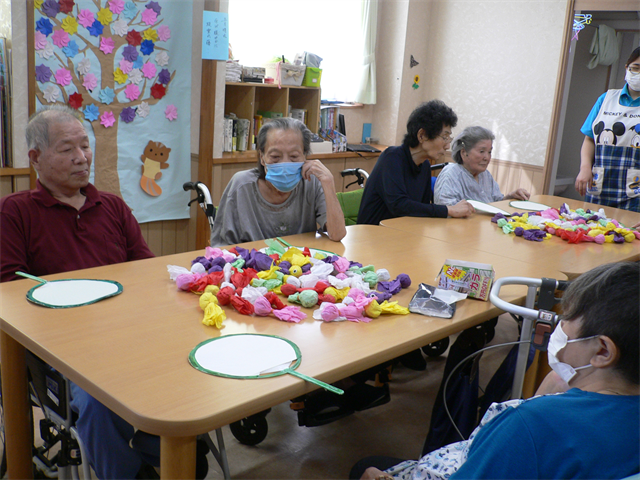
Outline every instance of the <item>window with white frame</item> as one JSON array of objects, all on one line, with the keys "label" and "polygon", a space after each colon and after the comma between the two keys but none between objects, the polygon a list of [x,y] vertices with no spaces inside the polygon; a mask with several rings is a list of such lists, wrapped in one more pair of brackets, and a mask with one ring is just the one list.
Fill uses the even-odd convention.
[{"label": "window with white frame", "polygon": [[261,66],[274,58],[283,56],[292,63],[296,53],[310,52],[323,58],[321,65],[322,70],[321,87],[323,100],[355,101],[360,80],[363,61],[362,0],[229,0],[229,37],[234,59],[244,66]]}]

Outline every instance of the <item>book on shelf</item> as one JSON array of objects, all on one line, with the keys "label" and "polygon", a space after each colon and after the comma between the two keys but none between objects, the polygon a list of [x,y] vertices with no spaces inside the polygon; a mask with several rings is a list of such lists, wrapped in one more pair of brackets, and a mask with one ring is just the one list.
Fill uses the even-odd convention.
[{"label": "book on shelf", "polygon": [[320,128],[326,130],[335,129],[337,125],[339,110],[338,106],[325,105],[321,105]]},{"label": "book on shelf", "polygon": [[307,110],[305,109],[291,108],[290,111],[290,116],[306,124],[307,120]]},{"label": "book on shelf", "polygon": [[238,119],[234,117],[232,127],[232,152],[238,151],[237,150],[238,130]]},{"label": "book on shelf", "polygon": [[233,150],[232,137],[233,139],[233,118],[229,116],[224,118],[223,129],[223,152],[232,152]]},{"label": "book on shelf", "polygon": [[250,121],[247,119],[237,119],[237,151],[246,151],[249,147],[249,139]]},{"label": "book on shelf", "polygon": [[257,110],[257,114],[262,116],[264,120],[264,118],[282,118],[284,115],[280,112],[267,111],[263,111],[259,110],[258,112]]},{"label": "book on shelf", "polygon": [[257,149],[257,137],[259,132],[262,127],[263,123],[263,119],[262,115],[254,115],[253,136],[252,143],[253,141],[254,149]]},{"label": "book on shelf", "polygon": [[332,149],[333,153],[343,152],[347,151],[347,141],[346,136],[334,129],[326,129],[320,128],[318,134],[322,138],[332,143]]}]

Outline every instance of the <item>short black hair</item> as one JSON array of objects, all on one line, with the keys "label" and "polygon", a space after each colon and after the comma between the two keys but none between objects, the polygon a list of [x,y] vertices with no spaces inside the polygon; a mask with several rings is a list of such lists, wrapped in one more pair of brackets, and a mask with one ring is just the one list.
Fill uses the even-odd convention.
[{"label": "short black hair", "polygon": [[410,115],[407,124],[407,132],[404,137],[403,144],[412,148],[419,145],[418,134],[419,130],[423,129],[428,138],[432,140],[437,137],[445,126],[455,127],[457,124],[458,117],[450,107],[440,100],[435,99],[428,102],[423,103],[416,107]]},{"label": "short black hair", "polygon": [[616,345],[620,353],[618,361],[614,368],[627,381],[635,385],[640,385],[640,357],[639,353],[640,335],[640,262],[620,262],[599,266],[585,273],[572,282],[562,299],[563,320],[570,321],[578,319],[582,321],[579,338],[601,335],[609,337]]}]

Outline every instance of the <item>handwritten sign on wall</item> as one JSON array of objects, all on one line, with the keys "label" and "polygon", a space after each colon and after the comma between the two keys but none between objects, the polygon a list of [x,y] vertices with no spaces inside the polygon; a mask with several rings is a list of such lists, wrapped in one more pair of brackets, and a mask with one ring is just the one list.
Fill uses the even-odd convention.
[{"label": "handwritten sign on wall", "polygon": [[203,11],[203,31],[202,54],[202,59],[213,60],[228,60],[229,37],[228,22],[228,14],[223,12]]}]

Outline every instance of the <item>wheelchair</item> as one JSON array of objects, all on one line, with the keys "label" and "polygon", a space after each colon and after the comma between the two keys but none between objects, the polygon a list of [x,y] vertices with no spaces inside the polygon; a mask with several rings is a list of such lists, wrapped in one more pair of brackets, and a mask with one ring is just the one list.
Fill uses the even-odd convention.
[{"label": "wheelchair", "polygon": [[[27,350],[26,357],[31,405],[42,410],[43,418],[39,420],[39,431],[42,442],[40,446],[33,445],[32,452],[34,478],[53,478],[79,480],[80,469],[84,479],[92,478],[89,462],[82,460],[87,457],[84,444],[76,428],[77,415],[70,407],[71,389],[69,380],[34,354]],[[198,436],[198,449],[204,448],[204,456],[210,450],[221,467],[225,479],[230,479],[230,474],[221,429],[216,429],[217,447],[209,433]],[[153,457],[159,453],[159,438],[141,431],[136,431],[131,442],[133,448]],[[146,464],[141,478],[160,478],[151,464]],[[6,445],[3,440],[2,460],[0,464],[0,478],[4,477],[7,471],[6,456]],[[197,476],[204,478],[208,465],[203,461]],[[32,409],[31,421],[33,430],[34,418]],[[3,400],[0,396],[0,407]],[[151,453],[155,447],[156,452]]]},{"label": "wheelchair", "polygon": [[[78,479],[80,468],[85,479],[91,478],[90,468],[87,462],[83,463],[82,458],[86,455],[84,446],[75,427],[76,415],[71,409],[69,401],[70,397],[70,385],[66,378],[28,350],[26,356],[29,379],[29,390],[32,407],[40,408],[44,417],[39,422],[39,428],[42,444],[38,446],[33,445],[32,452],[34,478]],[[6,444],[3,440],[2,460],[0,464],[0,478],[4,477],[7,471],[6,456]],[[34,423],[33,408],[31,415],[32,428]]]}]

